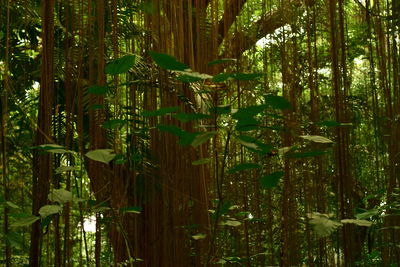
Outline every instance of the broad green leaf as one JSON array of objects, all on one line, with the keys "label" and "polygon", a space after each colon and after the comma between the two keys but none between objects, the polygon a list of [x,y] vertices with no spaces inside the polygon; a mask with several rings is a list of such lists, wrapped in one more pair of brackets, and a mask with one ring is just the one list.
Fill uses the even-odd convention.
[{"label": "broad green leaf", "polygon": [[333,143],[333,141],[325,137],[316,135],[302,135],[304,136],[299,136],[302,138],[313,142],[320,143]]},{"label": "broad green leaf", "polygon": [[195,138],[201,133],[194,132],[196,133],[192,133],[184,131],[183,130],[183,134],[180,136],[179,143],[179,144],[185,146],[190,145],[194,142]]},{"label": "broad green leaf", "polygon": [[328,215],[319,213],[318,212],[314,212],[307,215],[309,219],[309,222],[319,237],[326,237],[328,236],[339,227],[341,227],[342,223],[331,220],[330,220]]},{"label": "broad green leaf", "polygon": [[58,202],[59,204],[63,204],[72,201],[72,200],[73,197],[71,192],[63,189],[53,189],[48,195],[48,199],[53,202]]},{"label": "broad green leaf", "polygon": [[107,129],[116,129],[122,127],[126,122],[125,120],[117,119],[106,120],[102,125],[102,128]]},{"label": "broad green leaf", "polygon": [[239,119],[237,123],[236,124],[236,130],[241,131],[249,131],[257,129],[259,125],[259,121],[251,117],[249,117],[245,119]]},{"label": "broad green leaf", "polygon": [[196,147],[204,143],[213,137],[214,137],[217,132],[213,131],[211,132],[207,132],[196,135],[194,139],[191,144],[194,147]]},{"label": "broad green leaf", "polygon": [[43,229],[49,225],[52,219],[52,216],[50,215],[46,217],[41,219],[40,225],[41,229]]},{"label": "broad green leaf", "polygon": [[164,125],[160,124],[156,126],[159,131],[164,131],[172,134],[179,137],[185,134],[185,131],[178,127],[174,125]]},{"label": "broad green leaf", "polygon": [[222,106],[218,106],[210,108],[209,111],[210,113],[215,114],[221,115],[222,114],[227,114],[231,113],[231,105],[220,105]]},{"label": "broad green leaf", "polygon": [[176,79],[183,82],[196,82],[202,80],[211,79],[214,77],[210,75],[197,72],[189,71],[178,71],[177,73],[181,74]]},{"label": "broad green leaf", "polygon": [[216,64],[220,64],[230,62],[235,62],[238,60],[234,58],[222,58],[224,59],[220,59],[214,60],[208,63],[209,66],[216,65]]},{"label": "broad green leaf", "polygon": [[266,105],[254,105],[252,106],[251,106],[243,108],[240,108],[231,116],[235,119],[247,119],[251,118],[264,111],[267,107]]},{"label": "broad green leaf", "polygon": [[220,73],[216,75],[212,78],[212,81],[218,83],[223,82],[231,78],[232,78],[233,74],[229,73]]},{"label": "broad green leaf", "polygon": [[94,110],[103,109],[104,107],[104,105],[100,104],[92,104],[94,105],[90,105],[88,109],[90,110]]},{"label": "broad green leaf", "polygon": [[36,221],[40,219],[40,217],[38,216],[30,216],[26,217],[20,218],[14,222],[9,226],[14,227],[18,227],[29,226],[36,222]]},{"label": "broad green leaf", "polygon": [[265,74],[259,73],[234,73],[233,76],[233,78],[237,80],[244,81],[255,80],[263,76]]},{"label": "broad green leaf", "polygon": [[86,153],[85,156],[95,161],[96,161],[108,164],[109,162],[113,160],[116,155],[113,151],[112,149],[96,149],[98,150],[93,150]]},{"label": "broad green leaf", "polygon": [[78,170],[80,168],[73,166],[61,166],[59,167],[54,171],[57,173],[57,174],[65,172],[70,171]]},{"label": "broad green leaf", "polygon": [[192,235],[192,237],[194,240],[198,240],[205,239],[207,235],[203,233],[199,233],[195,235]]},{"label": "broad green leaf", "polygon": [[175,113],[177,114],[173,114],[172,117],[179,120],[180,121],[184,123],[194,120],[204,119],[208,118],[212,118],[212,116],[206,114],[198,113]]},{"label": "broad green leaf", "polygon": [[357,224],[355,225],[369,227],[374,224],[373,223],[373,222],[367,220],[353,219],[343,219],[342,218],[341,223],[348,223]]},{"label": "broad green leaf", "polygon": [[39,213],[42,218],[44,218],[50,215],[60,213],[62,211],[62,207],[58,205],[45,205],[39,209]]},{"label": "broad green leaf", "polygon": [[188,69],[190,68],[185,64],[177,61],[175,57],[166,54],[158,53],[154,51],[150,51],[149,53],[152,58],[158,66],[164,69],[169,70],[184,71]]},{"label": "broad green leaf", "polygon": [[88,92],[88,93],[96,95],[103,95],[107,94],[108,90],[107,86],[102,86],[94,85],[87,88]]},{"label": "broad green leaf", "polygon": [[129,207],[126,207],[120,208],[120,211],[123,213],[129,213],[140,214],[142,212],[143,208],[138,206],[133,206]]},{"label": "broad green leaf", "polygon": [[13,208],[18,209],[19,207],[19,206],[10,201],[6,201],[5,204],[10,207]]},{"label": "broad green leaf", "polygon": [[269,153],[274,150],[274,147],[270,144],[265,144],[260,141],[259,140],[259,139],[249,136],[243,135],[237,137],[238,142],[247,148],[251,151],[257,153],[261,155],[265,155]]},{"label": "broad green leaf", "polygon": [[135,59],[136,59],[135,55],[126,55],[107,64],[105,68],[105,72],[106,74],[115,75],[127,72],[135,65]]},{"label": "broad green leaf", "polygon": [[323,155],[328,153],[327,151],[319,150],[310,150],[312,151],[300,152],[288,152],[284,154],[289,158],[301,158],[314,157]]},{"label": "broad green leaf", "polygon": [[260,178],[260,183],[263,189],[268,189],[275,187],[278,184],[279,180],[283,177],[285,173],[282,171],[278,171],[267,175]]},{"label": "broad green leaf", "polygon": [[359,213],[355,215],[356,219],[359,219],[360,220],[369,218],[373,216],[375,216],[381,213],[382,212],[378,209],[370,209],[372,210],[368,210],[362,213]]},{"label": "broad green leaf", "polygon": [[258,164],[254,163],[242,163],[240,164],[239,164],[229,170],[229,173],[235,173],[240,171],[247,170],[258,169],[262,167]]},{"label": "broad green leaf", "polygon": [[22,247],[23,243],[22,235],[20,233],[13,231],[8,231],[8,233],[6,235],[6,239],[12,247],[19,249]]},{"label": "broad green leaf", "polygon": [[44,145],[35,146],[37,147],[32,147],[33,149],[36,148],[42,149],[48,151],[46,152],[55,153],[70,153],[73,151],[66,150],[63,146],[55,144],[42,144]]},{"label": "broad green leaf", "polygon": [[291,107],[291,105],[284,97],[272,95],[266,95],[265,98],[266,104],[271,107],[275,109],[278,109],[283,110],[292,108]]},{"label": "broad green leaf", "polygon": [[233,220],[226,220],[221,222],[220,225],[224,225],[228,226],[237,227],[241,225],[242,224],[238,221],[231,219]]},{"label": "broad green leaf", "polygon": [[192,165],[199,165],[206,164],[210,163],[211,159],[209,158],[202,158],[198,160],[192,162]]},{"label": "broad green leaf", "polygon": [[174,113],[178,111],[179,111],[180,108],[176,106],[174,107],[164,107],[157,110],[151,111],[143,111],[141,115],[145,117],[149,117],[162,116],[170,113]]}]

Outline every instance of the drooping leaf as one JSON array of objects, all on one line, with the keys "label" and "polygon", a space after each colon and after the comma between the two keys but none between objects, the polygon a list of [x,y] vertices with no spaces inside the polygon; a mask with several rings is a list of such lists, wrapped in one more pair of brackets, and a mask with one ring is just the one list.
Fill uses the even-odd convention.
[{"label": "drooping leaf", "polygon": [[103,109],[104,107],[104,105],[100,104],[92,104],[94,105],[90,105],[88,109],[90,110],[94,110]]},{"label": "drooping leaf", "polygon": [[320,143],[333,143],[333,141],[325,137],[316,135],[302,135],[304,136],[299,136],[302,138],[313,142]]},{"label": "drooping leaf", "polygon": [[78,170],[80,168],[73,166],[61,166],[59,167],[54,171],[57,173],[57,174],[65,172],[70,171]]},{"label": "drooping leaf", "polygon": [[285,110],[286,109],[290,109],[291,107],[291,106],[290,102],[285,99],[284,97],[280,96],[270,95],[266,95],[265,98],[266,105],[267,105],[275,109]]},{"label": "drooping leaf", "polygon": [[209,109],[209,112],[213,114],[217,114],[219,115],[223,114],[227,114],[231,113],[231,105],[221,105],[219,106],[213,107]]},{"label": "drooping leaf", "polygon": [[246,81],[255,80],[263,76],[265,74],[259,73],[234,73],[233,76],[234,79],[242,81]]},{"label": "drooping leaf", "polygon": [[170,113],[174,113],[178,111],[179,111],[180,108],[176,106],[174,107],[164,107],[157,110],[151,111],[143,111],[141,115],[145,117],[149,117],[162,116]]},{"label": "drooping leaf", "polygon": [[41,229],[43,229],[49,225],[51,221],[53,216],[51,215],[50,215],[46,217],[41,219],[40,225]]},{"label": "drooping leaf", "polygon": [[26,217],[23,217],[18,219],[9,226],[14,227],[18,227],[29,226],[36,222],[36,221],[40,219],[40,217],[38,216],[30,216]]},{"label": "drooping leaf", "polygon": [[198,240],[205,239],[207,235],[203,233],[199,233],[195,235],[192,235],[192,237],[194,240]]},{"label": "drooping leaf", "polygon": [[105,68],[105,72],[106,74],[115,75],[127,72],[135,65],[136,56],[134,55],[126,55],[107,64]]},{"label": "drooping leaf", "polygon": [[142,212],[143,208],[139,206],[133,206],[129,207],[126,207],[120,208],[120,211],[123,213],[129,213],[140,214]]},{"label": "drooping leaf", "polygon": [[241,225],[241,222],[240,222],[236,220],[230,219],[232,220],[226,220],[221,222],[220,225],[224,225],[233,227],[237,227]]},{"label": "drooping leaf", "polygon": [[254,163],[242,163],[240,164],[239,164],[229,170],[229,173],[235,173],[240,171],[247,170],[258,169],[262,167],[258,164]]},{"label": "drooping leaf", "polygon": [[356,219],[363,220],[363,219],[367,219],[373,216],[379,215],[382,212],[378,209],[372,209],[361,213],[359,213],[355,215]]},{"label": "drooping leaf", "polygon": [[152,58],[158,66],[164,69],[169,70],[184,71],[188,69],[190,68],[185,64],[177,61],[175,57],[165,54],[160,53],[153,51],[149,51],[149,53]]},{"label": "drooping leaf", "polygon": [[53,214],[57,214],[61,212],[62,211],[62,207],[58,205],[44,205],[46,206],[42,206],[39,210],[39,213],[42,218],[44,218],[48,216]]},{"label": "drooping leaf", "polygon": [[179,143],[180,145],[185,146],[191,145],[194,141],[195,139],[200,133],[197,132],[193,133],[188,132],[184,131],[183,130],[183,134],[180,136]]},{"label": "drooping leaf", "polygon": [[56,153],[54,154],[61,153],[71,153],[74,151],[67,150],[62,146],[61,145],[53,144],[44,144],[34,147],[30,147],[33,149],[41,149],[47,151],[45,152]]},{"label": "drooping leaf", "polygon": [[235,62],[238,60],[234,58],[222,58],[224,59],[220,59],[214,60],[208,63],[209,66],[216,65],[216,64],[220,64],[230,62]]},{"label": "drooping leaf", "polygon": [[350,123],[340,123],[336,121],[332,120],[327,120],[325,121],[321,121],[317,123],[317,124],[321,126],[332,127],[347,126],[351,126],[354,124]]},{"label": "drooping leaf", "polygon": [[88,93],[96,95],[106,95],[108,91],[108,87],[106,86],[102,86],[94,85],[89,87],[88,86],[87,92],[88,90]]},{"label": "drooping leaf", "polygon": [[212,81],[218,83],[223,82],[231,78],[233,74],[229,73],[220,73],[218,74],[214,76],[213,75]]},{"label": "drooping leaf", "polygon": [[243,108],[239,108],[232,116],[233,118],[238,120],[241,119],[247,119],[251,118],[264,111],[267,107],[266,105],[254,105],[252,106],[251,106]]},{"label": "drooping leaf", "polygon": [[211,159],[209,158],[203,158],[192,162],[192,165],[199,165],[206,164],[210,163]]},{"label": "drooping leaf", "polygon": [[72,200],[73,197],[71,192],[63,189],[53,189],[48,195],[48,199],[53,202],[58,202],[59,204],[63,204],[72,201]]},{"label": "drooping leaf", "polygon": [[238,136],[237,141],[241,144],[247,148],[251,151],[257,153],[261,155],[265,155],[272,152],[274,149],[274,147],[270,144],[265,144],[258,139],[250,136],[242,135],[240,136]]},{"label": "drooping leaf", "polygon": [[185,131],[178,127],[174,125],[166,125],[160,124],[156,126],[158,130],[167,132],[179,137],[185,134]]},{"label": "drooping leaf", "polygon": [[257,129],[259,125],[259,121],[254,118],[250,117],[247,118],[239,119],[236,124],[236,127],[235,127],[237,131],[249,131]]},{"label": "drooping leaf", "polygon": [[279,180],[283,177],[285,173],[282,171],[276,171],[260,178],[260,183],[263,189],[268,189],[275,187],[278,184]]},{"label": "drooping leaf", "polygon": [[93,150],[86,153],[85,156],[91,159],[96,161],[101,162],[108,164],[109,162],[113,160],[116,155],[113,151],[112,149],[96,149],[98,150]]},{"label": "drooping leaf", "polygon": [[214,131],[210,132],[207,132],[196,135],[194,139],[191,144],[194,147],[196,147],[204,143],[210,139],[215,136],[216,132]]},{"label": "drooping leaf", "polygon": [[180,121],[184,123],[186,123],[193,120],[197,120],[201,119],[212,118],[210,115],[199,113],[175,113],[177,114],[173,114],[172,117],[179,120]]},{"label": "drooping leaf", "polygon": [[322,214],[317,212],[313,212],[308,214],[307,215],[309,219],[309,223],[310,223],[313,229],[317,234],[320,237],[326,237],[328,236],[337,229],[337,228],[342,226],[342,223],[331,220],[330,220],[328,215],[326,214]]},{"label": "drooping leaf", "polygon": [[373,223],[373,222],[367,220],[353,219],[343,219],[342,218],[341,223],[348,223],[357,224],[355,225],[369,227],[374,224]]},{"label": "drooping leaf", "polygon": [[10,201],[6,201],[5,204],[9,207],[17,209],[19,209],[19,206]]},{"label": "drooping leaf", "polygon": [[107,129],[116,129],[122,127],[126,122],[125,120],[117,119],[106,120],[102,125],[102,128]]},{"label": "drooping leaf", "polygon": [[189,71],[179,71],[177,72],[181,75],[176,78],[176,79],[180,81],[189,83],[192,82],[196,82],[201,80],[212,79],[213,77],[213,76],[206,74],[197,72]]}]

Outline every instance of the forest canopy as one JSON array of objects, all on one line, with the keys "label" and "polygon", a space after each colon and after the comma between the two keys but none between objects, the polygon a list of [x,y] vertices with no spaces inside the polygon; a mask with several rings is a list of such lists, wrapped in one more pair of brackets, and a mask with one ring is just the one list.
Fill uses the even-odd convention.
[{"label": "forest canopy", "polygon": [[314,266],[396,266],[400,261],[400,78],[399,64],[400,0],[387,0],[102,0],[0,0],[0,180],[1,231],[0,264],[6,266]]}]

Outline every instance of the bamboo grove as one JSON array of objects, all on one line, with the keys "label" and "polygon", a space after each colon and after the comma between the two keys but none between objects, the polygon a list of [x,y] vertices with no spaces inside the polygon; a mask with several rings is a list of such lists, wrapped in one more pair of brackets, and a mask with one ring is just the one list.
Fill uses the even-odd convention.
[{"label": "bamboo grove", "polygon": [[400,261],[400,144],[399,45],[400,1],[389,0],[102,0],[0,0],[1,175],[1,264],[5,266],[347,266],[396,266]]}]

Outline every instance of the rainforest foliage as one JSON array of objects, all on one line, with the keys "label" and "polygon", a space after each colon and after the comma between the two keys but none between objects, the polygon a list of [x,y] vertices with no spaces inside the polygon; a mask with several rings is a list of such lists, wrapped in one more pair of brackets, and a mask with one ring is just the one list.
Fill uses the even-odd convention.
[{"label": "rainforest foliage", "polygon": [[95,0],[0,0],[0,116],[1,231],[0,264],[4,266],[250,266],[396,266],[400,261],[400,74],[399,68],[400,18],[400,0]]}]

